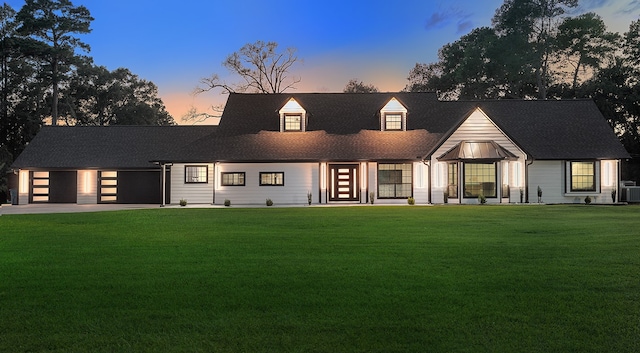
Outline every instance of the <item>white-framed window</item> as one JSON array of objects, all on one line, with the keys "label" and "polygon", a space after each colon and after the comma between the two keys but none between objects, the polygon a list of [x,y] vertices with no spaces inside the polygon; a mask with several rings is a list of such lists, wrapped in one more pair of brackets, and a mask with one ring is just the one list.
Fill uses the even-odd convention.
[{"label": "white-framed window", "polygon": [[208,167],[205,165],[186,165],[185,168],[185,178],[184,183],[208,183]]}]

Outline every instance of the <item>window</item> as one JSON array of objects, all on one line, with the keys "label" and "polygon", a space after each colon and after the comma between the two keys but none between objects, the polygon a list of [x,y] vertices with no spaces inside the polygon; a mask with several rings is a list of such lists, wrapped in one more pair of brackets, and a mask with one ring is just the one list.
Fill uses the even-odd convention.
[{"label": "window", "polygon": [[302,119],[302,115],[285,114],[284,119],[284,131],[301,131],[302,129],[302,124],[301,126]]},{"label": "window", "polygon": [[223,187],[224,186],[244,186],[245,184],[245,173],[243,172],[226,172],[221,174],[221,179]]},{"label": "window", "polygon": [[208,183],[208,167],[205,165],[195,165],[189,166],[185,166],[185,183]]},{"label": "window", "polygon": [[474,198],[482,195],[489,198],[492,197],[497,197],[496,182],[496,167],[495,163],[464,163],[464,198]]},{"label": "window", "polygon": [[412,196],[412,164],[408,163],[402,164],[378,164],[378,198],[407,198]]},{"label": "window", "polygon": [[31,198],[31,202],[49,202],[49,172],[45,171],[46,172],[32,172]]},{"label": "window", "polygon": [[592,191],[596,191],[595,172],[595,162],[570,162],[571,178],[571,185],[570,190],[573,192]]},{"label": "window", "polygon": [[398,113],[388,113],[386,114],[385,115],[385,130],[403,130],[402,121],[402,114]]},{"label": "window", "polygon": [[259,186],[283,186],[284,184],[284,172],[260,172],[259,174],[260,182]]},{"label": "window", "polygon": [[458,163],[448,163],[447,190],[449,198],[458,198]]},{"label": "window", "polygon": [[99,197],[99,203],[117,202],[117,199],[118,175],[117,171],[98,171],[99,184],[100,188]]}]

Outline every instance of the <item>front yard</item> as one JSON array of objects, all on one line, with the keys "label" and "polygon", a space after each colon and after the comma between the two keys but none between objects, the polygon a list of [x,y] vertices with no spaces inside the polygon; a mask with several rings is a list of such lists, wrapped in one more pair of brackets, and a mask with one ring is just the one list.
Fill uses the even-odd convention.
[{"label": "front yard", "polygon": [[640,206],[475,206],[216,209],[160,209],[74,214],[30,215],[5,215],[0,218],[0,352],[16,352],[639,352],[640,344]]}]

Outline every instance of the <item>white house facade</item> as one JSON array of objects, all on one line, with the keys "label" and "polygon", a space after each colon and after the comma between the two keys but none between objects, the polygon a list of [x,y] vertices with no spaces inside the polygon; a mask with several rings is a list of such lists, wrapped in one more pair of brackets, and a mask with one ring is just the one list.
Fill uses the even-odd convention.
[{"label": "white house facade", "polygon": [[233,204],[264,205],[267,198],[280,205],[369,203],[384,204],[406,204],[409,197],[419,204],[523,203],[582,203],[587,196],[597,203],[614,203],[619,186],[621,161],[629,157],[593,101],[476,101],[442,102],[432,93],[399,93],[362,94],[231,94],[219,126],[188,126],[44,127],[13,164],[19,203],[140,203],[177,204],[183,199],[192,204],[223,204],[227,199]]}]

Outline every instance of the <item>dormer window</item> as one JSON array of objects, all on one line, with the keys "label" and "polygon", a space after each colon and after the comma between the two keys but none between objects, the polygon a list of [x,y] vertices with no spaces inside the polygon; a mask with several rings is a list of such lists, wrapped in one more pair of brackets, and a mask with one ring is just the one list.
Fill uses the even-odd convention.
[{"label": "dormer window", "polygon": [[402,121],[403,123],[402,114],[400,113],[386,113],[385,116],[385,121],[384,130],[403,130],[403,126]]},{"label": "dormer window", "polygon": [[301,126],[302,119],[302,115],[300,114],[285,114],[284,117],[284,131],[302,131],[302,124]]},{"label": "dormer window", "polygon": [[393,98],[381,109],[380,114],[381,119],[380,122],[380,126],[382,131],[403,131],[407,130],[406,125],[407,109],[395,98]]},{"label": "dormer window", "polygon": [[283,132],[293,131],[302,132],[306,131],[306,112],[304,108],[292,97],[279,111],[280,119],[280,131]]}]

